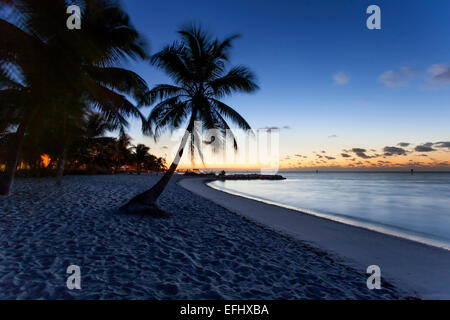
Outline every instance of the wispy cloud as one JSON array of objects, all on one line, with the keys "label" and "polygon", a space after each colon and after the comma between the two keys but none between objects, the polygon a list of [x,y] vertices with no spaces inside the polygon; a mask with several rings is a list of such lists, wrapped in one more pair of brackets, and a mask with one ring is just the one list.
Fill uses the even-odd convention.
[{"label": "wispy cloud", "polygon": [[409,152],[408,151],[402,148],[396,147],[391,147],[387,146],[383,149],[384,155],[385,156],[401,155],[405,155]]},{"label": "wispy cloud", "polygon": [[418,152],[428,152],[437,151],[432,147],[433,145],[433,143],[429,142],[421,145],[416,146],[414,150]]},{"label": "wispy cloud", "polygon": [[446,64],[433,64],[428,70],[428,71],[431,75],[430,81],[433,82],[450,82],[450,66]]},{"label": "wispy cloud", "polygon": [[392,88],[401,87],[408,87],[410,83],[411,80],[415,77],[416,73],[413,68],[407,67],[403,67],[398,70],[399,71],[389,70],[385,72],[379,76],[379,81],[386,85],[387,86]]},{"label": "wispy cloud", "polygon": [[444,89],[448,89],[450,86],[450,66],[447,64],[434,64],[428,68],[429,77],[426,84],[421,85],[419,88],[424,91],[432,91]]},{"label": "wispy cloud", "polygon": [[282,127],[276,126],[268,126],[260,128],[258,129],[261,130],[275,131],[280,130],[290,130],[291,128],[291,127],[287,125]]},{"label": "wispy cloud", "polygon": [[349,83],[350,79],[350,77],[346,74],[343,72],[338,72],[334,74],[332,78],[333,78],[334,83],[338,85],[345,85]]},{"label": "wispy cloud", "polygon": [[367,150],[362,148],[354,148],[350,150],[357,155],[359,157],[365,159],[369,159],[374,157],[366,154],[367,152]]},{"label": "wispy cloud", "polygon": [[442,141],[444,142],[439,142],[435,143],[435,146],[438,148],[446,148],[450,150],[450,141]]},{"label": "wispy cloud", "polygon": [[405,142],[402,142],[398,143],[398,146],[402,147],[406,147],[410,146],[410,143]]}]

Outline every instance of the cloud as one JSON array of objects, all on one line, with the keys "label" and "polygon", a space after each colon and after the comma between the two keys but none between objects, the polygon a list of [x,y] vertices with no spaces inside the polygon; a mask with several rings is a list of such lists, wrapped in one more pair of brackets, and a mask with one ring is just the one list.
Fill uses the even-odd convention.
[{"label": "cloud", "polygon": [[337,158],[329,156],[324,156],[329,160],[334,160]]},{"label": "cloud", "polygon": [[411,68],[407,67],[403,67],[396,71],[390,70],[385,72],[379,76],[378,80],[387,86],[392,88],[399,87],[408,87],[410,82],[414,77],[417,73]]},{"label": "cloud", "polygon": [[349,158],[352,156],[346,153],[341,153],[341,156],[345,158]]},{"label": "cloud", "polygon": [[373,157],[367,155],[366,153],[367,151],[366,149],[358,148],[354,148],[350,150],[358,156],[364,159],[368,159]]},{"label": "cloud", "polygon": [[398,146],[402,147],[406,147],[410,146],[410,143],[403,142],[399,142],[401,143],[398,143]]},{"label": "cloud", "polygon": [[285,126],[281,127],[277,126],[267,126],[265,127],[260,128],[257,130],[267,130],[268,132],[273,131],[278,131],[283,129],[284,130],[288,130],[292,128],[289,126]]},{"label": "cloud", "polygon": [[438,142],[434,144],[436,146],[434,147],[441,148],[448,148],[450,151],[450,141],[446,141],[444,142]]},{"label": "cloud", "polygon": [[433,143],[429,142],[424,144],[423,144],[415,147],[415,151],[420,152],[428,152],[437,151],[432,147],[433,145]]},{"label": "cloud", "polygon": [[328,136],[328,138],[337,138],[339,137],[335,134]]},{"label": "cloud", "polygon": [[280,127],[274,126],[265,126],[267,127],[258,128],[261,130],[270,130],[268,131],[273,130],[280,130]]},{"label": "cloud", "polygon": [[350,77],[346,74],[342,72],[337,72],[339,73],[335,73],[332,78],[333,78],[334,83],[338,85],[345,85],[349,83],[350,79]]},{"label": "cloud", "polygon": [[402,155],[406,155],[407,153],[407,151],[405,149],[396,147],[392,147],[386,146],[383,150],[385,156]]},{"label": "cloud", "polygon": [[446,64],[433,64],[428,70],[428,71],[431,75],[430,81],[433,82],[450,82],[450,66]]}]

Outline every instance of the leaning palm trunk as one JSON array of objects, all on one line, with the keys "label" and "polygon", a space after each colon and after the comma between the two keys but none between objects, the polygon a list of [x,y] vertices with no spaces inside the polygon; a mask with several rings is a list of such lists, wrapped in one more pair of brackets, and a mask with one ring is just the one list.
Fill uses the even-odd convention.
[{"label": "leaning palm trunk", "polygon": [[120,211],[127,213],[158,213],[159,209],[157,207],[156,203],[159,197],[162,193],[168,184],[171,178],[175,172],[182,157],[188,139],[191,134],[194,123],[192,119],[183,137],[181,142],[177,153],[170,167],[163,176],[152,188],[137,196],[130,201],[125,205],[120,208]]},{"label": "leaning palm trunk", "polygon": [[16,131],[14,142],[11,146],[6,158],[6,170],[4,174],[0,175],[0,195],[9,195],[11,187],[13,183],[18,163],[19,156],[22,149],[23,144],[25,135],[26,128],[28,124],[28,120],[19,125],[17,132]]}]

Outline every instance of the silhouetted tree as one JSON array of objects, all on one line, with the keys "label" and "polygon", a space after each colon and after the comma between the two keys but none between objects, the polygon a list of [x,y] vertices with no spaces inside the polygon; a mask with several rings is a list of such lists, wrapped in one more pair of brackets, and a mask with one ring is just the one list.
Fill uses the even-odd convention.
[{"label": "silhouetted tree", "polygon": [[150,148],[143,144],[138,144],[137,146],[133,148],[134,150],[134,157],[136,162],[136,166],[137,172],[140,176],[141,173],[142,165],[148,160]]},{"label": "silhouetted tree", "polygon": [[0,195],[8,194],[12,183],[26,134],[33,125],[36,130],[42,122],[42,115],[57,114],[58,121],[54,124],[59,133],[59,175],[61,175],[67,158],[68,148],[76,134],[77,124],[85,111],[94,109],[102,113],[111,124],[127,127],[127,116],[139,117],[143,123],[143,130],[147,129],[146,120],[139,111],[138,107],[129,101],[124,94],[133,96],[138,103],[142,100],[142,96],[148,89],[145,81],[133,72],[119,67],[120,62],[126,58],[137,59],[144,59],[148,57],[145,42],[130,22],[128,15],[123,11],[117,1],[109,0],[79,0],[73,2],[83,8],[82,16],[83,28],[75,32],[60,26],[65,26],[67,5],[65,0],[1,0],[0,5],[0,14],[13,11],[16,18],[12,22],[2,15],[0,21],[0,96],[2,100],[0,130],[13,126],[15,130],[11,147],[5,154],[6,170],[0,177]]},{"label": "silhouetted tree", "polygon": [[[236,92],[252,93],[258,89],[253,73],[246,67],[242,66],[232,67],[227,71],[227,65],[232,42],[237,36],[229,37],[222,41],[218,39],[213,39],[202,29],[194,26],[180,30],[181,42],[176,42],[168,46],[152,57],[153,64],[168,74],[175,83],[155,86],[148,94],[148,104],[158,102],[153,108],[148,119],[151,126],[151,132],[156,140],[164,129],[175,129],[187,122],[187,128],[175,157],[169,169],[158,183],[149,190],[137,196],[120,209],[127,212],[159,212],[156,202],[168,183],[179,163],[189,138],[191,139],[191,154],[193,154],[195,140],[194,121],[201,121],[205,129],[217,129],[222,135],[230,128],[225,118],[235,123],[242,129],[250,129],[249,123],[231,107],[219,100]],[[238,147],[234,138],[234,148]]]}]

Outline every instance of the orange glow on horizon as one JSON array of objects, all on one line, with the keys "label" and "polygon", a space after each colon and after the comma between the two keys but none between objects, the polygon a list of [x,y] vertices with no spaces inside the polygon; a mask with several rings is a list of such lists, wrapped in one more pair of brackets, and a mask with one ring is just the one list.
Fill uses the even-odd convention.
[{"label": "orange glow on horizon", "polygon": [[[406,156],[395,156],[387,157],[381,156],[369,159],[364,159],[354,156],[348,159],[337,156],[333,159],[319,158],[315,155],[310,155],[305,159],[297,159],[293,157],[280,158],[279,162],[279,170],[296,170],[294,169],[305,170],[321,169],[330,170],[347,170],[370,169],[380,170],[387,169],[397,169],[402,170],[415,168],[422,169],[450,170],[450,161],[448,152],[441,152],[443,153],[427,156],[422,155]],[[206,160],[204,166],[201,161],[192,163],[187,160],[180,164],[179,169],[219,170],[254,171],[270,167],[263,164],[253,163],[249,164],[240,162],[234,163],[207,161]]]}]

